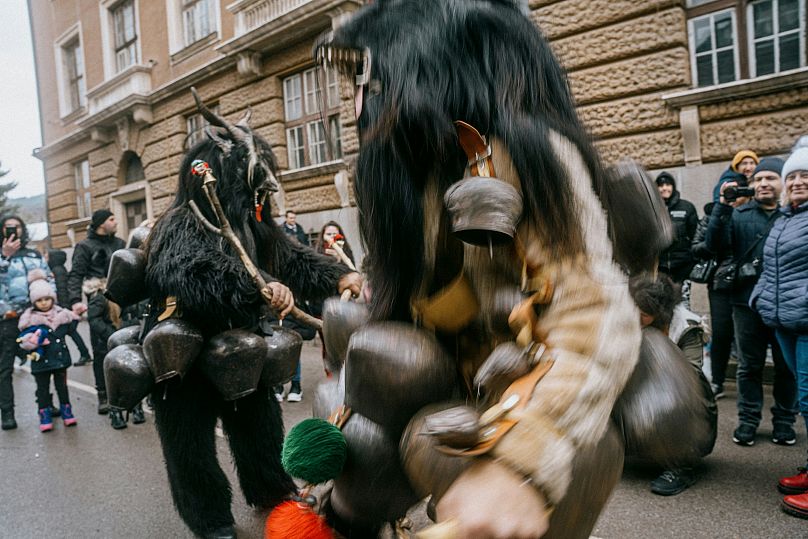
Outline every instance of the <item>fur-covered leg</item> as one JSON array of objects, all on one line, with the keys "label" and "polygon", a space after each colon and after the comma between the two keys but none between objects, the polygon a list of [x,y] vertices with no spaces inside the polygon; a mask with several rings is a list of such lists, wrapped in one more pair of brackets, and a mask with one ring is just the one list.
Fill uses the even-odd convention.
[{"label": "fur-covered leg", "polygon": [[165,384],[159,384],[152,397],[155,410],[156,425],[161,441],[174,503],[180,516],[193,532],[200,535],[235,523],[230,508],[232,496],[229,482],[216,459],[215,428],[217,416],[216,392],[196,370],[192,369],[181,383],[171,380],[164,400]]},{"label": "fur-covered leg", "polygon": [[281,466],[281,453],[283,438],[283,422],[279,404],[266,387],[261,384],[256,392],[233,403],[223,403],[222,416],[223,427],[228,439],[236,467],[241,488],[249,505],[265,508],[275,506],[290,494],[296,491],[296,485]]}]

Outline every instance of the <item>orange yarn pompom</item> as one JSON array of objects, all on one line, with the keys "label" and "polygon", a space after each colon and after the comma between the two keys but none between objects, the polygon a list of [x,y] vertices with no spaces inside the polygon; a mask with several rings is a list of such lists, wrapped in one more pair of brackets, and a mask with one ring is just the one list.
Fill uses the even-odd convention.
[{"label": "orange yarn pompom", "polygon": [[286,501],[277,506],[268,516],[265,528],[264,539],[334,539],[334,534],[322,517],[318,515],[305,503],[294,501]]}]

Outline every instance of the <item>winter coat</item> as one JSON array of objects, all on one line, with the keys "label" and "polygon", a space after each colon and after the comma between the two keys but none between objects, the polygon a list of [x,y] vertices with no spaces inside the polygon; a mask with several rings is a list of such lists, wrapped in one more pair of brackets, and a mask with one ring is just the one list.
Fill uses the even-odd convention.
[{"label": "winter coat", "polygon": [[23,247],[9,258],[0,257],[0,315],[7,315],[12,312],[16,313],[15,316],[19,316],[30,304],[28,285],[28,273],[35,269],[41,269],[47,276],[48,282],[53,286],[53,276],[47,264],[37,251]]},{"label": "winter coat", "polygon": [[68,302],[70,306],[81,302],[83,281],[89,278],[106,278],[112,254],[116,251],[125,247],[125,242],[121,239],[114,236],[99,235],[94,231],[89,231],[87,238],[76,245],[72,259],[72,266],[68,279]]},{"label": "winter coat", "polygon": [[296,224],[294,229],[289,228],[284,221],[280,226],[284,233],[291,238],[295,240],[299,243],[303,245],[309,246],[309,240],[307,235],[301,225],[297,223]]},{"label": "winter coat", "polygon": [[680,194],[674,186],[674,191],[666,203],[675,231],[673,243],[660,256],[659,268],[663,271],[670,274],[675,281],[680,282],[687,278],[694,262],[691,252],[691,244],[698,225],[698,214],[693,204],[681,198]]},{"label": "winter coat", "polygon": [[68,348],[64,337],[70,333],[72,322],[79,319],[73,312],[55,305],[51,310],[46,313],[35,310],[31,307],[27,308],[21,317],[18,325],[19,329],[25,333],[37,330],[42,331],[40,341],[47,337],[49,344],[41,346],[42,354],[37,358],[31,360],[31,373],[49,372],[69,367],[72,363]]},{"label": "winter coat", "polygon": [[[706,246],[711,251],[719,251],[729,248],[734,262],[739,266],[748,262],[753,263],[760,274],[767,231],[772,221],[782,217],[782,212],[775,211],[770,215],[758,205],[755,199],[735,209],[728,204],[717,204],[714,208],[708,227],[705,240]],[[737,281],[732,293],[732,303],[736,305],[747,305],[753,289],[757,281],[757,278],[744,281]],[[756,241],[758,241],[753,250],[744,256]]]},{"label": "winter coat", "polygon": [[781,208],[784,217],[776,221],[765,243],[763,257],[763,271],[750,299],[750,306],[760,314],[765,324],[774,328],[783,328],[801,334],[808,334],[808,240],[808,201],[795,208]]},{"label": "winter coat", "polygon": [[65,252],[60,250],[48,250],[48,264],[54,276],[57,299],[57,304],[66,308],[70,308],[69,301],[68,284],[68,272],[65,266],[67,256]]}]

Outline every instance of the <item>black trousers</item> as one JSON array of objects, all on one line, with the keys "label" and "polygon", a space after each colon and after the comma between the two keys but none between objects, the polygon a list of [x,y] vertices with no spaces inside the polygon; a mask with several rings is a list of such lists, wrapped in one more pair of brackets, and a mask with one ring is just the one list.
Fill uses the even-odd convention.
[{"label": "black trousers", "polygon": [[103,368],[103,363],[108,351],[107,342],[107,334],[95,329],[105,323],[97,324],[90,320],[90,331],[91,343],[93,351],[93,368],[96,390],[102,393],[106,393],[106,387]]},{"label": "black trousers", "polygon": [[723,291],[717,291],[709,289],[709,299],[712,333],[710,351],[712,382],[718,385],[724,385],[727,367],[734,337],[734,328],[732,312],[731,292]]},{"label": "black trousers", "polygon": [[12,378],[15,358],[18,349],[18,345],[16,341],[19,331],[17,325],[19,321],[18,318],[4,320],[0,320],[0,410],[7,411],[12,411],[14,407],[14,395]]},{"label": "black trousers", "polygon": [[79,333],[77,328],[78,326],[78,321],[73,321],[71,324],[69,333],[67,335],[71,337],[79,351],[80,358],[90,357],[90,353],[83,339]]},{"label": "black trousers", "polygon": [[248,504],[262,508],[272,507],[296,490],[295,484],[283,469],[280,460],[283,436],[283,426],[280,407],[269,387],[259,386],[257,392],[233,402],[226,402],[198,369],[192,368],[182,381],[176,378],[158,385],[152,395],[157,429],[161,442],[173,499],[178,513],[192,531],[200,535],[234,523],[231,507],[232,496],[229,481],[220,467],[216,452],[215,429],[217,418],[221,418],[242,490]]},{"label": "black trousers", "polygon": [[33,374],[37,385],[36,392],[36,397],[39,410],[52,405],[50,390],[50,380],[52,375],[56,392],[59,398],[60,405],[70,404],[66,374],[67,368]]}]

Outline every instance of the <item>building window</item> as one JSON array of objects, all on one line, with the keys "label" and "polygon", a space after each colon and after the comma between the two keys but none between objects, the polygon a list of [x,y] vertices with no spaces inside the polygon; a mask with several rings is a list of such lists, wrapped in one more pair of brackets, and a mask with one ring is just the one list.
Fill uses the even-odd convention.
[{"label": "building window", "polygon": [[701,87],[730,82],[737,80],[739,70],[737,64],[737,42],[735,30],[735,14],[733,10],[726,10],[695,18],[690,21],[690,38],[693,79],[697,86]]},{"label": "building window", "polygon": [[146,179],[145,178],[144,168],[140,159],[133,151],[126,151],[121,160],[119,179],[121,179],[121,183],[125,185],[139,182]]},{"label": "building window", "polygon": [[78,212],[78,218],[87,218],[91,217],[92,213],[90,182],[90,168],[88,160],[83,160],[74,164],[74,172],[76,197]]},{"label": "building window", "polygon": [[134,0],[125,0],[111,9],[114,39],[115,71],[119,72],[137,63],[137,38],[135,18],[135,7]]},{"label": "building window", "polygon": [[751,73],[753,77],[770,74],[797,68],[804,65],[804,27],[805,21],[804,0],[762,0],[752,2],[749,7],[748,25]]},{"label": "building window", "polygon": [[80,41],[77,39],[62,47],[62,57],[64,64],[64,73],[66,101],[71,112],[85,105],[86,91],[82,51]]},{"label": "building window", "polygon": [[[195,113],[186,117],[186,126],[187,134],[185,144],[186,151],[202,140],[205,136],[204,128],[210,125],[209,124],[200,113]],[[218,104],[209,106],[209,108],[213,113],[218,115],[219,111],[219,107]]]},{"label": "building window", "polygon": [[[338,78],[335,70],[327,70],[325,114],[321,115],[320,110],[322,95],[317,69],[313,68],[288,77],[283,81],[287,147],[289,169],[295,169],[307,166],[321,164],[333,159],[342,158],[341,129],[339,118],[340,99]],[[326,141],[326,132],[322,120],[322,115],[327,118],[333,156],[329,156],[329,147]]]},{"label": "building window", "polygon": [[148,219],[147,211],[147,207],[145,199],[124,203],[124,208],[127,230],[132,231],[142,223]]},{"label": "building window", "polygon": [[210,0],[182,0],[182,18],[184,41],[184,45],[188,46],[209,35],[213,30],[213,25],[211,19]]}]

